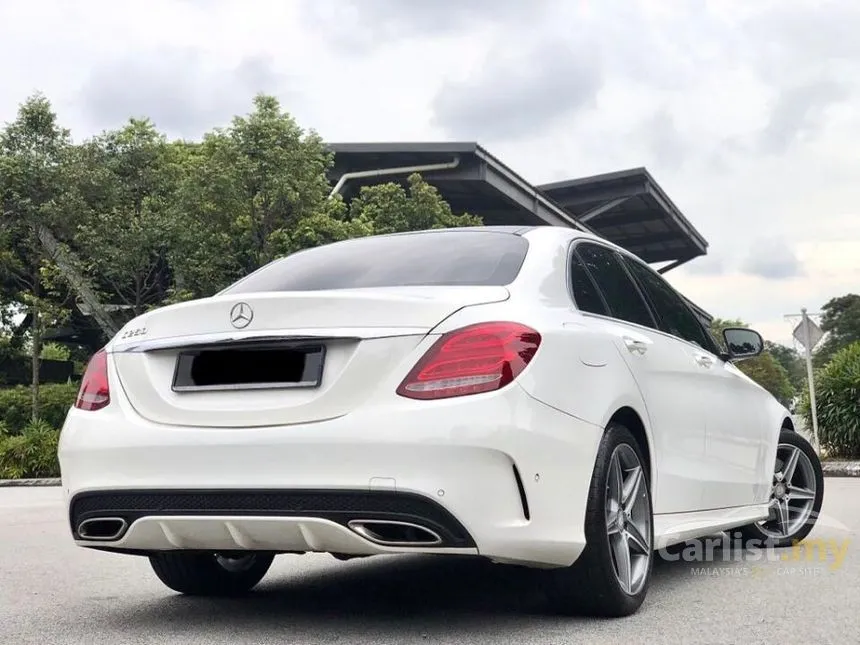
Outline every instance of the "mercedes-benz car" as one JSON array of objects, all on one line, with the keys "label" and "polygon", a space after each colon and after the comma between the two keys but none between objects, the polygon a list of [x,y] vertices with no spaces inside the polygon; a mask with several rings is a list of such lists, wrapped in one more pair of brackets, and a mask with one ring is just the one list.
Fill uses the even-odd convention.
[{"label": "mercedes-benz car", "polygon": [[726,329],[720,342],[710,335],[701,314],[654,270],[626,251],[589,233],[548,226],[449,229],[366,237],[304,250],[269,263],[214,296],[152,310],[130,321],[88,364],[79,394],[62,430],[59,452],[71,533],[77,546],[148,557],[156,575],[177,593],[209,595],[244,593],[261,581],[276,555],[324,552],[342,559],[385,554],[466,554],[500,563],[540,568],[548,601],[558,612],[620,616],[635,613],[645,598],[657,550],[731,528],[778,549],[810,532],[821,505],[824,483],[816,453],[794,429],[788,411],[733,363],[762,353],[762,337],[751,329]]}]

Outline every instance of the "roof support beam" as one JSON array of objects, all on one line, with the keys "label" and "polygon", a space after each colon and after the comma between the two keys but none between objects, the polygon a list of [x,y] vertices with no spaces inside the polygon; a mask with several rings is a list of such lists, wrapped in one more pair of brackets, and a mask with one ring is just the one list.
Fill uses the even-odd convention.
[{"label": "roof support beam", "polygon": [[665,222],[665,218],[658,213],[648,210],[632,210],[634,211],[620,213],[616,212],[608,212],[601,215],[599,220],[593,224],[601,227],[618,226],[625,226],[633,224],[654,223],[661,223]]},{"label": "roof support beam", "polygon": [[661,268],[657,271],[661,274],[664,274],[688,262],[694,258],[689,257],[688,258],[682,259],[677,260],[664,267]]},{"label": "roof support beam", "polygon": [[562,188],[554,191],[538,187],[538,190],[566,209],[575,209],[584,205],[607,201],[620,197],[634,197],[647,194],[644,185],[629,185],[631,186],[605,187],[588,187],[580,188],[575,191],[571,190],[566,193]]},{"label": "roof support beam", "polygon": [[607,212],[629,200],[631,196],[622,196],[608,201],[601,205],[591,209],[576,218],[582,223],[584,223]]},{"label": "roof support beam", "polygon": [[[657,233],[639,233],[635,234],[623,233],[615,235],[602,232],[601,236],[611,240],[615,243],[625,247],[640,247],[658,244],[663,245],[669,245],[669,248],[675,248],[678,254],[686,255],[692,250],[678,245],[680,243],[673,235],[672,231],[665,231]],[[673,260],[677,259],[679,255],[676,255]]]},{"label": "roof support beam", "polygon": [[487,159],[483,158],[485,162],[484,171],[484,180],[513,203],[528,211],[539,220],[546,224],[557,226],[571,227],[589,232],[593,232],[590,228],[581,223],[536,190],[500,166],[496,166]]}]

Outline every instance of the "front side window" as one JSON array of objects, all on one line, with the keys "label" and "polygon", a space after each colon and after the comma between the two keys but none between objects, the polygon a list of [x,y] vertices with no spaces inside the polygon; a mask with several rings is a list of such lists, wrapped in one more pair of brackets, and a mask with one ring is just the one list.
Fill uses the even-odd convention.
[{"label": "front side window", "polygon": [[601,293],[610,311],[610,315],[621,320],[653,328],[655,324],[647,305],[637,287],[613,250],[596,244],[581,243],[576,246],[576,251]]},{"label": "front side window", "polygon": [[644,291],[650,300],[658,319],[661,330],[710,350],[712,346],[705,335],[705,330],[683,300],[666,281],[649,268],[631,258],[624,258],[625,263],[630,271],[640,283]]}]

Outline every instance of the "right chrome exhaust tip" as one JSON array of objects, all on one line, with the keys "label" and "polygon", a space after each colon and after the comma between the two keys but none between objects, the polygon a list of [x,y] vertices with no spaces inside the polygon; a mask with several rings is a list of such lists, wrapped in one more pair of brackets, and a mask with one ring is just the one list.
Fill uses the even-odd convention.
[{"label": "right chrome exhaust tip", "polygon": [[440,535],[434,531],[423,526],[414,523],[383,520],[353,520],[348,523],[349,528],[359,535],[372,542],[382,546],[403,547],[429,547],[442,545],[443,541]]},{"label": "right chrome exhaust tip", "polygon": [[82,540],[93,541],[114,541],[120,538],[124,533],[128,525],[125,519],[121,518],[93,518],[82,521],[78,526],[77,533]]}]

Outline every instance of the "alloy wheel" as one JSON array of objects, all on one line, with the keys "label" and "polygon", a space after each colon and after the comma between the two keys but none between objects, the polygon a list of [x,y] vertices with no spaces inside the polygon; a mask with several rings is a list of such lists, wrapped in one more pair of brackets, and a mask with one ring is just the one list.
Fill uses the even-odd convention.
[{"label": "alloy wheel", "polygon": [[771,493],[769,518],[758,523],[763,533],[774,539],[787,539],[796,534],[808,521],[812,513],[816,496],[816,481],[815,470],[808,456],[796,446],[781,442],[778,446],[776,464]]},{"label": "alloy wheel", "polygon": [[636,595],[646,582],[652,553],[651,544],[651,511],[644,470],[635,451],[628,444],[620,444],[615,448],[610,459],[606,495],[606,527],[615,575],[621,587],[627,594]]}]

